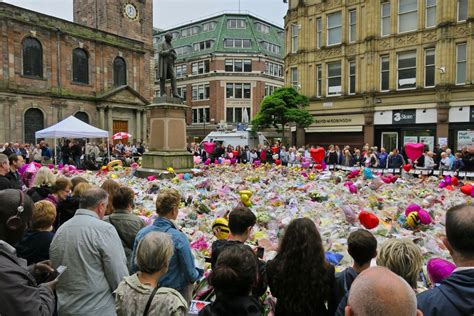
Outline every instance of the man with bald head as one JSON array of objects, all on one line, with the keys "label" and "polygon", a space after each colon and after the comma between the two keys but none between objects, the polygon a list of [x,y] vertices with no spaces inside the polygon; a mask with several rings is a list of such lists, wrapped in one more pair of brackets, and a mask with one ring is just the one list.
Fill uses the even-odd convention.
[{"label": "man with bald head", "polygon": [[406,281],[386,268],[382,267],[373,267],[362,272],[355,280],[352,285],[349,295],[348,304],[345,310],[345,316],[419,316],[423,314],[417,309],[415,293]]},{"label": "man with bald head", "polygon": [[31,219],[33,212],[33,202],[30,197],[18,190],[8,189],[0,191],[0,303],[0,315],[52,315],[54,311],[55,301],[53,291],[55,287],[55,281],[48,283],[44,283],[38,286],[37,282],[46,278],[53,270],[43,262],[36,265],[26,266],[26,260],[17,257],[14,246],[20,241]]},{"label": "man with bald head", "polygon": [[433,316],[446,315],[453,316],[470,315],[474,315],[474,206],[463,204],[450,208],[446,214],[446,237],[443,242],[449,251],[457,267],[449,277],[442,281],[439,286],[418,295],[418,307],[427,315]]},{"label": "man with bald head", "polygon": [[73,217],[60,227],[56,233],[50,247],[50,258],[54,267],[61,265],[68,267],[57,283],[58,315],[73,315],[77,316],[84,315],[115,315],[115,304],[113,292],[124,277],[128,276],[128,272],[124,250],[118,234],[114,226],[102,220],[105,214],[108,202],[108,195],[102,188],[92,188],[85,191],[80,198],[79,208]]}]

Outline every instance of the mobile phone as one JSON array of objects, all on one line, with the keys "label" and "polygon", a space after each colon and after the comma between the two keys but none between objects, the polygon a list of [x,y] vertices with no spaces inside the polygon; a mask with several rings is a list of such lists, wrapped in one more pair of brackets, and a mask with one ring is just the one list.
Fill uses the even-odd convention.
[{"label": "mobile phone", "polygon": [[256,253],[258,258],[263,259],[264,253],[264,248],[262,247],[257,247],[257,251]]},{"label": "mobile phone", "polygon": [[58,280],[60,276],[64,273],[67,268],[66,266],[61,265],[54,271],[53,271],[48,279],[50,281],[54,281]]}]

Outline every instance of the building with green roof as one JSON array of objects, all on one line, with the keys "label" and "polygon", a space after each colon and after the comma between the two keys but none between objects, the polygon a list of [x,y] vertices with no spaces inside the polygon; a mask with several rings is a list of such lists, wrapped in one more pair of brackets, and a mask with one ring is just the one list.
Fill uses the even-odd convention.
[{"label": "building with green roof", "polygon": [[[248,13],[224,13],[165,30],[154,30],[155,49],[169,31],[173,36],[173,45],[178,55],[175,65],[177,80],[178,92],[191,109],[188,119],[188,136],[190,141],[201,139],[220,124],[229,127],[235,127],[241,123],[245,125],[253,118],[258,111],[262,99],[273,92],[275,88],[283,86],[284,29]],[[159,95],[159,83],[157,78],[155,84],[155,94]],[[168,83],[167,89],[171,89]]]}]

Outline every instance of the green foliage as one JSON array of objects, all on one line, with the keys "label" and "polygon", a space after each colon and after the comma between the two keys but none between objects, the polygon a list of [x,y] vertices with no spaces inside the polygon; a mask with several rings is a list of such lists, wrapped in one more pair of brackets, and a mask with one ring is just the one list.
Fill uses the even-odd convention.
[{"label": "green foliage", "polygon": [[284,138],[284,128],[287,123],[295,123],[300,127],[307,127],[313,123],[313,116],[304,108],[308,106],[309,102],[307,97],[298,93],[293,87],[284,87],[275,90],[273,94],[264,98],[261,104],[260,110],[252,121],[252,126],[254,130],[259,130],[273,126],[273,127],[282,129],[282,135]]}]

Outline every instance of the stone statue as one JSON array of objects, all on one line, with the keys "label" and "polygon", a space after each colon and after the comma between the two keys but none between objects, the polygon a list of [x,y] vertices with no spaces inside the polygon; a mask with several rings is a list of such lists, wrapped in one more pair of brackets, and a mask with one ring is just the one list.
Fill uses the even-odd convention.
[{"label": "stone statue", "polygon": [[171,80],[172,93],[173,97],[181,98],[177,92],[175,71],[174,67],[174,63],[177,57],[176,51],[174,49],[171,43],[173,36],[169,33],[165,33],[165,41],[160,44],[158,50],[159,55],[157,72],[160,82],[160,92],[161,96],[166,96],[165,89],[165,84],[167,78]]}]

